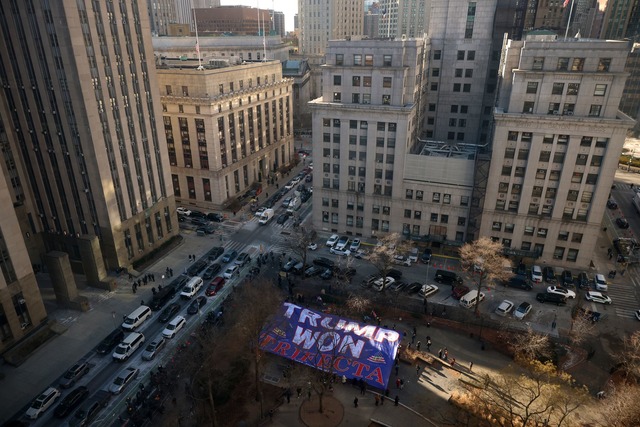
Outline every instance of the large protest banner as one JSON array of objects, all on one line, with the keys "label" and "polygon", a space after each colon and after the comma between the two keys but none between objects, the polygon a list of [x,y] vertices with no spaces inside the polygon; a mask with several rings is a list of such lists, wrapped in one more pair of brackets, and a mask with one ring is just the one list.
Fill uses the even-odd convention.
[{"label": "large protest banner", "polygon": [[291,303],[284,303],[277,314],[265,326],[261,332],[260,341],[261,349],[318,369],[333,372],[337,375],[360,379],[379,389],[386,389],[397,352],[400,336],[396,331],[365,324],[331,315],[310,310]]}]

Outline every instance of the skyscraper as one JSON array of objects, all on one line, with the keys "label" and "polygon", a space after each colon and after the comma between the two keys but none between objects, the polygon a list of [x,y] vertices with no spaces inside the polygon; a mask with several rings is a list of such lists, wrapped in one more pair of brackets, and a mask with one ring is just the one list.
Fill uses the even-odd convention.
[{"label": "skyscraper", "polygon": [[299,52],[304,55],[324,55],[328,40],[343,39],[353,36],[359,36],[363,34],[363,23],[364,9],[362,0],[298,0],[298,15],[301,32]]},{"label": "skyscraper", "polygon": [[161,127],[162,122],[146,0],[133,0],[119,3],[84,0],[64,0],[54,4],[46,2],[34,8],[32,2],[0,3],[0,79],[2,86],[0,97],[0,118],[6,131],[6,148],[3,152],[4,163],[10,163],[15,170],[4,169],[22,235],[28,239],[27,247],[33,263],[40,263],[46,253],[55,250],[66,252],[75,271],[85,273],[90,284],[99,285],[107,271],[130,266],[156,249],[178,232],[166,144]]}]

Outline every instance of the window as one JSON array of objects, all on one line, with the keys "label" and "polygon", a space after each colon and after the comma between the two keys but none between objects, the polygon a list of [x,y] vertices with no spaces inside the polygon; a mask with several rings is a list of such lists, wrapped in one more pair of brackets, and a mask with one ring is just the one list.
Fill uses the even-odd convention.
[{"label": "window", "polygon": [[439,75],[439,73],[440,69],[438,68],[433,68],[432,71],[432,77],[438,77]]},{"label": "window", "polygon": [[527,82],[527,86],[526,93],[529,94],[536,94],[537,92],[538,86],[538,82]]},{"label": "window", "polygon": [[451,105],[450,110],[451,113],[457,113],[458,111],[458,105]]},{"label": "window", "polygon": [[562,145],[564,145],[568,144],[569,140],[569,135],[558,135],[557,144]]},{"label": "window", "polygon": [[436,111],[436,104],[429,104],[428,109],[430,111]]},{"label": "window", "polygon": [[382,104],[385,105],[390,105],[391,101],[391,95],[382,95]]},{"label": "window", "polygon": [[521,244],[521,250],[529,251],[531,248],[531,242],[523,241]]},{"label": "window", "polygon": [[562,95],[564,90],[564,83],[553,83],[552,90],[552,94],[555,95]]},{"label": "window", "polygon": [[336,65],[344,65],[344,55],[342,54],[336,54]]},{"label": "window", "polygon": [[383,77],[383,87],[386,88],[391,88],[392,86],[392,78],[390,77]]},{"label": "window", "polygon": [[608,143],[609,139],[605,137],[600,137],[596,139],[596,148],[606,148]]},{"label": "window", "polygon": [[584,174],[579,172],[574,172],[572,175],[571,182],[574,183],[581,183]]},{"label": "window", "polygon": [[460,92],[461,90],[461,84],[459,83],[454,83],[453,86],[453,92]]},{"label": "window", "polygon": [[542,196],[543,188],[542,186],[534,186],[532,190],[532,197],[540,197]]},{"label": "window", "polygon": [[361,83],[361,77],[359,76],[353,76],[352,79],[352,86],[359,87]]},{"label": "window", "polygon": [[449,121],[449,126],[451,127],[455,127],[457,124],[457,119],[453,118],[450,118]]},{"label": "window", "polygon": [[580,84],[578,83],[569,83],[567,87],[567,95],[573,95],[571,96],[577,95],[580,87]]},{"label": "window", "polygon": [[367,66],[373,66],[373,55],[369,54],[366,54],[365,57],[365,61],[364,65]]},{"label": "window", "polygon": [[549,162],[551,153],[550,151],[542,151],[540,152],[539,161],[542,162]]},{"label": "window", "polygon": [[603,156],[595,155],[593,156],[592,156],[590,165],[595,167],[599,167],[603,164],[602,163]]},{"label": "window", "polygon": [[438,83],[432,83],[430,87],[430,90],[433,91],[437,91],[438,89]]},{"label": "window", "polygon": [[563,106],[563,115],[573,115],[575,110],[575,104],[571,103],[565,103]]},{"label": "window", "polygon": [[568,241],[569,236],[569,232],[567,231],[560,231],[558,235],[558,240],[563,241]]},{"label": "window", "polygon": [[466,83],[464,84],[463,85],[463,92],[467,92],[466,93],[470,92],[471,86],[471,84]]},{"label": "window", "polygon": [[597,70],[601,72],[608,72],[610,67],[611,62],[611,58],[600,58]]},{"label": "window", "polygon": [[341,92],[334,92],[333,95],[333,102],[341,102]]},{"label": "window", "polygon": [[525,226],[524,231],[524,235],[533,236],[535,231],[535,228],[531,226]]},{"label": "window", "polygon": [[568,70],[569,58],[565,57],[560,57],[562,58],[558,58],[558,60],[556,70],[559,71],[566,71]]},{"label": "window", "polygon": [[525,101],[523,107],[523,111],[521,111],[525,114],[532,114],[534,109],[535,103],[530,101]]},{"label": "window", "polygon": [[571,67],[571,71],[583,71],[584,66],[585,58],[574,58]]},{"label": "window", "polygon": [[388,67],[392,66],[392,55],[385,54],[384,56],[383,54],[383,66]]},{"label": "window", "polygon": [[593,193],[589,191],[583,191],[582,193],[581,202],[584,203],[590,203],[592,199]]},{"label": "window", "polygon": [[567,201],[577,201],[578,195],[578,191],[576,190],[569,190],[567,196]]},{"label": "window", "polygon": [[503,200],[497,200],[495,209],[498,210],[504,210],[505,208],[505,201]]},{"label": "window", "polygon": [[525,173],[525,168],[523,167],[515,167],[514,176],[517,177],[524,177]]},{"label": "window", "polygon": [[545,169],[537,169],[536,172],[535,179],[545,179],[547,170]]},{"label": "window", "polygon": [[438,192],[434,193],[433,192],[432,198],[432,202],[440,203],[440,193]]},{"label": "window", "polygon": [[360,102],[360,94],[358,93],[353,93],[352,96],[352,103],[359,104]]},{"label": "window", "polygon": [[475,60],[475,51],[473,50],[471,50],[467,52],[467,60],[471,61]]},{"label": "window", "polygon": [[572,236],[572,242],[577,243],[581,243],[583,238],[583,234],[581,233],[573,233]]},{"label": "window", "polygon": [[465,69],[465,78],[472,78],[473,74],[473,69]]},{"label": "window", "polygon": [[360,54],[354,54],[353,57],[353,65],[356,66],[362,66],[362,55]]},{"label": "window", "polygon": [[465,56],[465,51],[463,50],[458,50],[457,53],[457,60],[464,60]]},{"label": "window", "polygon": [[560,177],[560,171],[556,170],[552,170],[550,173],[549,178],[550,181],[559,181]]},{"label": "window", "polygon": [[371,87],[372,77],[370,76],[364,76],[363,79],[363,86],[366,87]]},{"label": "window", "polygon": [[537,203],[530,203],[528,211],[529,214],[532,214],[537,215],[539,211],[539,204]]},{"label": "window", "polygon": [[512,166],[507,165],[503,165],[501,175],[504,176],[510,176],[512,171]]},{"label": "window", "polygon": [[603,96],[606,94],[607,86],[606,84],[597,84],[595,85],[594,96]]},{"label": "window", "polygon": [[446,204],[450,204],[451,202],[451,195],[449,194],[444,194],[443,197],[443,203]]},{"label": "window", "polygon": [[407,189],[406,192],[406,199],[413,199],[413,190],[411,189]]},{"label": "window", "polygon": [[572,262],[576,262],[578,255],[579,251],[578,249],[570,248],[568,249],[566,260]]},{"label": "window", "polygon": [[595,185],[597,182],[598,174],[587,174],[586,184],[593,185]]},{"label": "window", "polygon": [[563,247],[555,247],[555,249],[553,255],[553,259],[561,260],[564,258],[564,254],[565,248]]},{"label": "window", "polygon": [[440,60],[441,58],[441,54],[442,54],[441,50],[434,50],[433,53],[433,59],[436,60]]},{"label": "window", "polygon": [[443,223],[448,223],[448,219],[449,215],[441,215],[440,218],[440,222]]},{"label": "window", "polygon": [[407,218],[411,218],[412,211],[408,209],[405,209],[404,212],[404,217]]},{"label": "window", "polygon": [[343,76],[338,75],[334,75],[333,78],[333,84],[337,86],[340,86],[341,84],[341,77]]},{"label": "window", "polygon": [[502,224],[503,223],[494,221],[492,225],[492,229],[495,231],[501,231],[502,229]]},{"label": "window", "polygon": [[592,117],[599,117],[601,113],[602,106],[600,105],[591,105],[590,107],[589,116]]},{"label": "window", "polygon": [[549,229],[543,228],[539,228],[537,234],[538,237],[546,238],[548,230]]},{"label": "window", "polygon": [[460,108],[460,113],[463,114],[467,114],[468,110],[468,106],[466,105],[461,105]]},{"label": "window", "polygon": [[586,165],[587,161],[588,155],[584,154],[578,154],[577,157],[576,161],[576,165],[580,165],[582,166]]},{"label": "window", "polygon": [[371,94],[363,94],[362,99],[362,104],[370,104],[371,100]]},{"label": "window", "polygon": [[544,61],[544,57],[534,57],[533,62],[532,69],[535,70],[541,70],[543,69]]},{"label": "window", "polygon": [[460,68],[456,68],[455,71],[455,77],[458,78],[462,78],[464,69]]},{"label": "window", "polygon": [[518,160],[526,160],[528,159],[529,151],[528,149],[520,149],[518,152]]}]

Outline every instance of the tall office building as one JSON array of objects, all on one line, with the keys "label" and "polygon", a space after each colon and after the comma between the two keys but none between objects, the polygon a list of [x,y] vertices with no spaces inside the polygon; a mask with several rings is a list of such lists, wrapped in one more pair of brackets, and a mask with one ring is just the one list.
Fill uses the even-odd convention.
[{"label": "tall office building", "polygon": [[277,60],[238,64],[220,61],[204,64],[204,70],[198,70],[199,62],[195,60],[168,59],[158,66],[157,75],[162,94],[163,120],[171,169],[171,178],[176,199],[184,206],[193,206],[208,210],[218,210],[273,177],[280,167],[289,164],[293,155],[293,80],[282,77],[282,63]]},{"label": "tall office building", "polygon": [[467,1],[463,4],[455,0],[433,0],[432,5],[429,37],[431,44],[431,57],[429,63],[428,108],[426,113],[425,138],[448,141],[452,144],[487,144],[492,110],[496,87],[496,78],[500,49],[492,47],[497,0],[489,0],[481,2]]},{"label": "tall office building", "polygon": [[270,10],[271,20],[271,25],[270,32],[267,32],[267,34],[274,34],[283,37],[286,35],[285,24],[285,16],[283,12],[278,11]]},{"label": "tall office building", "polygon": [[19,223],[11,232],[21,231],[33,264],[42,264],[45,254],[53,250],[67,252],[73,271],[85,274],[90,284],[99,285],[108,270],[126,267],[149,254],[178,232],[166,144],[161,128],[161,114],[146,0],[138,0],[116,3],[85,0],[65,0],[54,3],[45,2],[34,8],[31,2],[0,3],[0,83],[0,118],[6,132],[3,164],[10,165],[4,170]]},{"label": "tall office building", "polygon": [[602,39],[610,39],[619,40],[625,38],[633,39],[638,42],[640,35],[640,0],[608,0],[603,21],[601,36]]},{"label": "tall office building", "polygon": [[596,249],[596,241],[627,129],[633,125],[633,120],[618,110],[627,75],[624,71],[628,50],[628,43],[598,40],[556,39],[556,35],[533,33],[523,41],[509,41],[504,56],[500,94],[494,117],[495,123],[491,162],[480,230],[480,234],[502,242],[511,254],[521,257],[540,258],[542,263],[569,262],[584,268],[588,266]]},{"label": "tall office building", "polygon": [[629,54],[625,68],[625,71],[629,73],[629,76],[626,82],[621,101],[620,108],[623,112],[636,120],[636,123],[634,127],[634,132],[636,136],[640,135],[640,43],[634,43]]},{"label": "tall office building", "polygon": [[364,9],[362,0],[298,0],[298,15],[301,32],[299,53],[303,55],[324,55],[329,40],[342,39],[353,36],[361,36],[363,32]]},{"label": "tall office building", "polygon": [[177,22],[176,8],[176,4],[175,0],[147,0],[150,25],[150,28],[153,35],[158,36],[164,36],[169,34],[169,25]]},{"label": "tall office building", "polygon": [[379,24],[381,16],[380,14],[374,14],[369,12],[364,15],[363,28],[363,35],[370,38],[375,38],[379,37]]}]

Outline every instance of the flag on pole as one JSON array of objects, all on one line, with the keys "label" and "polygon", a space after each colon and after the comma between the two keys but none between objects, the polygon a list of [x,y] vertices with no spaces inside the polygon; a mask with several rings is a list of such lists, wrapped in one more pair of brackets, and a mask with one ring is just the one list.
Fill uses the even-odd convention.
[{"label": "flag on pole", "polygon": [[387,13],[387,9],[385,6],[383,9],[382,18],[385,18]]},{"label": "flag on pole", "polygon": [[568,6],[571,1],[572,0],[565,0],[563,6],[565,9]]},{"label": "flag on pole", "polygon": [[195,49],[198,54],[200,53],[199,42],[196,42]]}]

